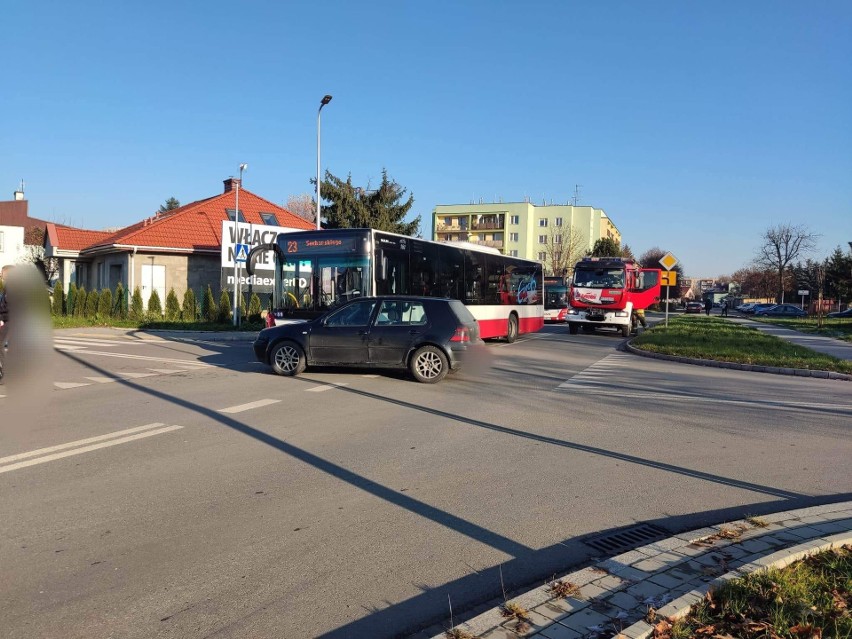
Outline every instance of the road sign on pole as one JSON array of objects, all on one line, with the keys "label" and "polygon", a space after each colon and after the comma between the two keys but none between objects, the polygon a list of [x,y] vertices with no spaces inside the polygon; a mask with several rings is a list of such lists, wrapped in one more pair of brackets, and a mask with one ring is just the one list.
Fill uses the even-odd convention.
[{"label": "road sign on pole", "polygon": [[666,272],[661,273],[661,285],[666,286],[666,301],[665,322],[665,326],[668,327],[669,301],[669,287],[676,283],[676,273],[670,273],[671,269],[678,263],[678,259],[670,252],[668,252],[658,261],[664,268]]},{"label": "road sign on pole", "polygon": [[247,261],[249,250],[249,245],[245,244],[235,244],[235,248],[234,255],[235,262],[243,263]]}]

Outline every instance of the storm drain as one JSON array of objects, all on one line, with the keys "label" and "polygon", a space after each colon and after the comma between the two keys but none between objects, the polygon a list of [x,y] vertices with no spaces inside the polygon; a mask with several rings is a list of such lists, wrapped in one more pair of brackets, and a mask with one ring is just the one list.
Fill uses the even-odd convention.
[{"label": "storm drain", "polygon": [[591,536],[582,540],[583,543],[607,555],[611,555],[635,548],[635,547],[663,539],[671,535],[669,531],[653,524],[641,524],[604,534]]}]

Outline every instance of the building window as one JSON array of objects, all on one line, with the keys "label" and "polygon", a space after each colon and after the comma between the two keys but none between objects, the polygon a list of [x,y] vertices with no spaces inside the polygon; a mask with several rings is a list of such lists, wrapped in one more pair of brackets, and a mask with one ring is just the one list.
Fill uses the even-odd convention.
[{"label": "building window", "polygon": [[553,240],[554,244],[561,244],[561,240],[562,238],[561,234],[555,234]]},{"label": "building window", "polygon": [[264,223],[264,224],[274,226],[281,226],[275,214],[271,213],[267,213],[261,212],[260,215]]},{"label": "building window", "polygon": [[519,223],[519,216],[517,215],[512,215],[510,218],[510,223],[514,225],[520,224]]},{"label": "building window", "polygon": [[538,238],[538,242],[541,244],[546,244],[547,242],[547,236],[545,235],[539,235]]},{"label": "building window", "polygon": [[510,241],[515,242],[519,241],[519,234],[517,233],[510,233]]},{"label": "building window", "polygon": [[538,260],[540,261],[544,261],[546,258],[546,252],[539,252],[538,255]]},{"label": "building window", "polygon": [[557,227],[561,227],[563,223],[563,219],[562,217],[559,217],[555,218],[555,224]]},{"label": "building window", "polygon": [[508,253],[509,255],[513,257],[517,257],[518,255],[518,251],[516,250],[510,250]]},{"label": "building window", "polygon": [[[234,222],[235,213],[235,209],[226,209],[226,212],[230,221]],[[243,213],[240,209],[239,214],[238,222],[243,223],[247,222]]]},{"label": "building window", "polygon": [[4,252],[4,232],[0,230],[0,252]]},{"label": "building window", "polygon": [[494,241],[502,242],[503,240],[503,233],[498,232],[493,234],[493,237]]},{"label": "building window", "polygon": [[539,220],[539,226],[542,227],[547,227],[548,225],[548,219],[546,218],[544,218]]}]

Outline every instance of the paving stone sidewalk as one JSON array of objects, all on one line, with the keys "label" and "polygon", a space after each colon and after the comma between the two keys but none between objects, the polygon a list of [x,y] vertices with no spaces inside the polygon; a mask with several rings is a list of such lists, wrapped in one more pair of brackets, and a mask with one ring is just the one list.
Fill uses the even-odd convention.
[{"label": "paving stone sidewalk", "polygon": [[527,611],[525,621],[507,617],[502,605],[457,626],[456,636],[443,631],[432,638],[461,637],[483,639],[515,639],[520,636],[540,639],[602,639],[606,637],[641,639],[651,636],[652,627],[642,620],[652,606],[660,617],[680,617],[710,589],[730,579],[772,566],[781,566],[820,550],[852,543],[852,500],[740,520],[691,531],[643,546],[562,576],[557,581],[575,587],[569,596],[557,596],[549,583],[508,601]]}]

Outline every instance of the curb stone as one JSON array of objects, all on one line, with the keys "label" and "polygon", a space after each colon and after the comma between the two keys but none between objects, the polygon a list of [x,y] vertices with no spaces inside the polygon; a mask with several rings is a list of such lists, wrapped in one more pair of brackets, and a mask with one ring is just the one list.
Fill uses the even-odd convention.
[{"label": "curb stone", "polygon": [[[646,639],[652,635],[653,627],[642,619],[652,606],[659,616],[676,618],[683,615],[711,589],[745,574],[783,566],[811,554],[852,543],[852,500],[734,521],[686,532],[639,547],[557,578],[578,586],[580,591],[575,597],[561,598],[552,596],[545,584],[510,600],[530,611],[530,623],[524,628],[502,616],[499,605],[455,627],[478,639],[513,639],[520,636],[538,639],[602,639],[606,637]],[[415,636],[445,639],[450,636],[445,628],[434,627]]]}]

